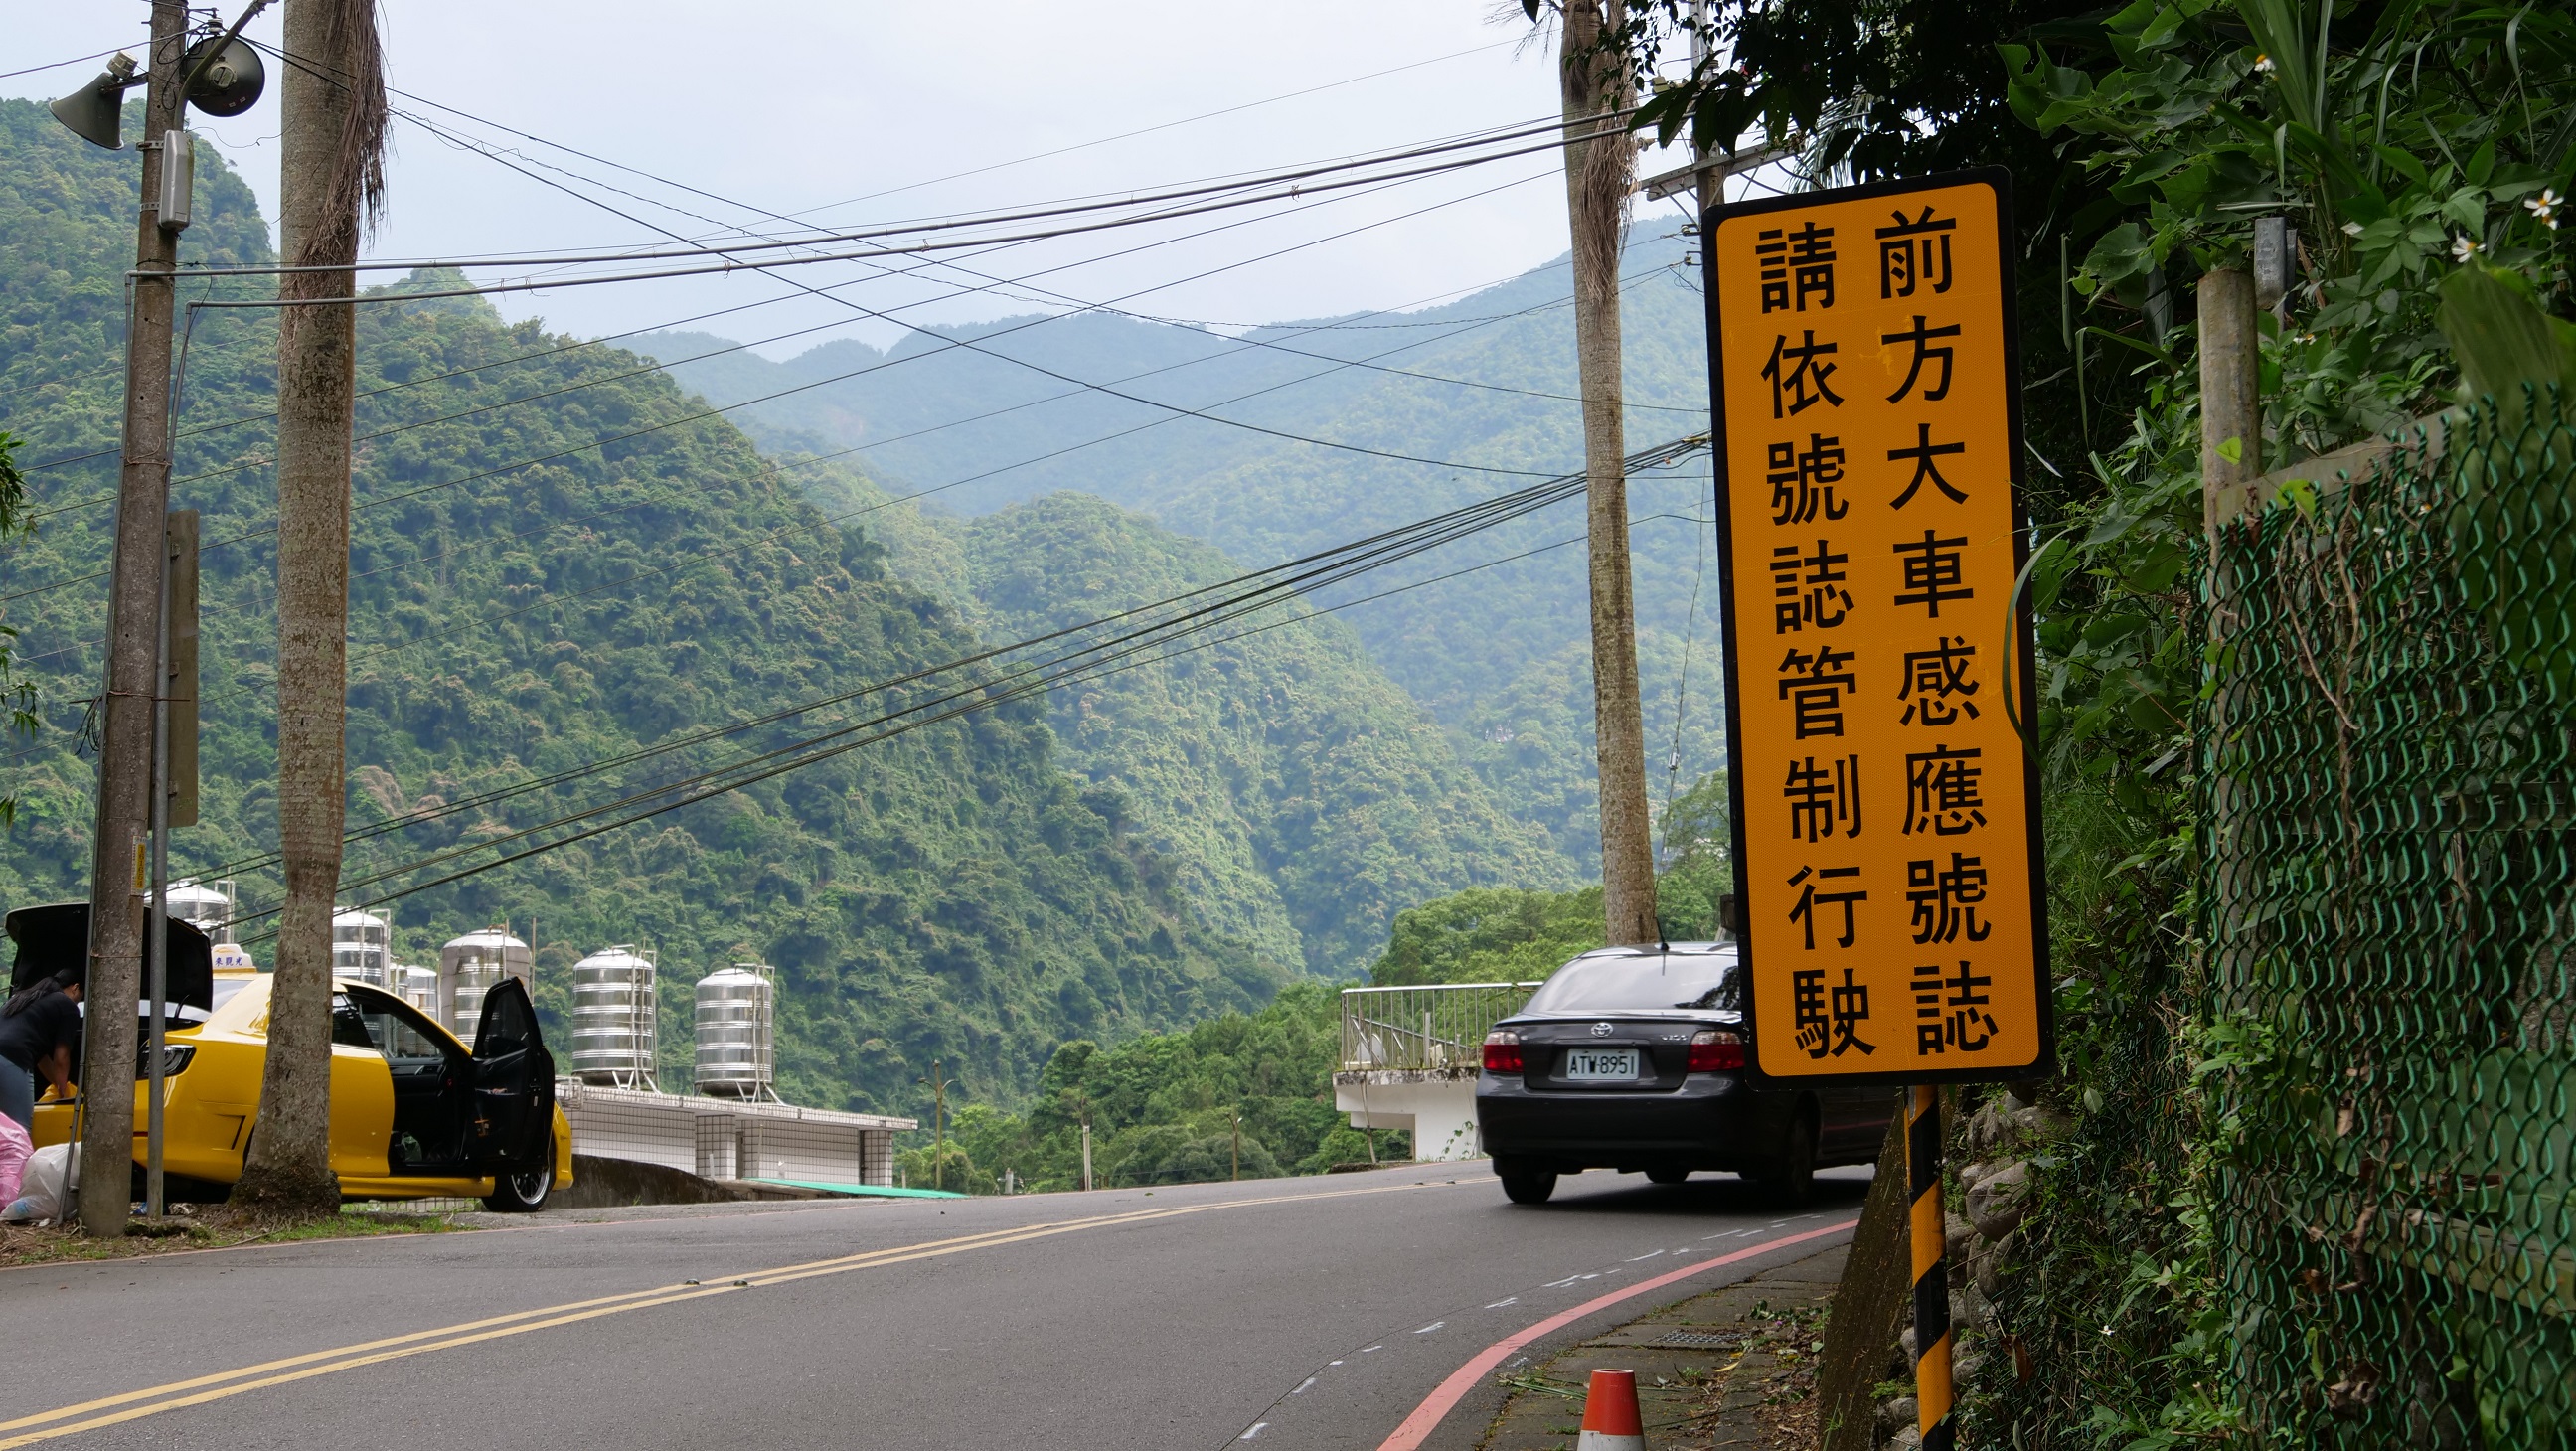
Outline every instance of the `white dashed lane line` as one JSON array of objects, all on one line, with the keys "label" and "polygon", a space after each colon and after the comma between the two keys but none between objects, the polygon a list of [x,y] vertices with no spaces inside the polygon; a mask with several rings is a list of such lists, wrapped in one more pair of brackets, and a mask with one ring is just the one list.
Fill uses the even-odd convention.
[{"label": "white dashed lane line", "polygon": [[[1346,1353],[1346,1358],[1332,1360],[1273,1403],[1264,1419],[1256,1422],[1235,1439],[1244,1442],[1263,1436],[1274,1442],[1284,1435],[1292,1446],[1306,1445],[1303,1414],[1282,1416],[1291,1407],[1350,1393],[1346,1386],[1312,1396],[1329,1372],[1349,1365],[1352,1373],[1369,1374],[1360,1367],[1395,1363],[1392,1359],[1362,1360],[1394,1346],[1392,1341],[1379,1341]],[[1539,1289],[1561,1291],[1591,1282],[1622,1277],[1626,1272],[1623,1264],[1575,1274],[1545,1284]],[[1413,1337],[1425,1337],[1451,1328],[1455,1315],[1411,1329],[1404,1338],[1404,1345],[1416,1344]],[[1506,1311],[1523,1304],[1530,1292],[1502,1297],[1479,1307],[1485,1312]],[[1624,1262],[1631,1265],[1669,1253],[1659,1248]],[[1739,1232],[1759,1236],[1765,1231],[1754,1229]],[[1677,1255],[1687,1251],[1669,1251]]]},{"label": "white dashed lane line", "polygon": [[[1235,1438],[1289,1446],[1291,1451],[1337,1443],[1315,1438],[1355,1396],[1367,1401],[1390,1375],[1407,1382],[1423,1374],[1411,1346],[1435,1347],[1445,1342],[1428,1339],[1437,1332],[1474,1332],[1487,1324],[1463,1309],[1392,1338],[1361,1346],[1319,1368],[1272,1404],[1266,1415]],[[1482,1304],[1480,1312],[1505,1312],[1529,1304],[1567,1303],[1603,1292],[1597,1281],[1628,1281],[1629,1267],[1665,1257],[1677,1259],[1713,1255],[1738,1258],[1733,1244],[1711,1249],[1697,1243],[1648,1251],[1594,1271],[1576,1272],[1538,1287]],[[1771,1238],[1792,1220],[1715,1232],[1702,1241],[1757,1241]],[[1501,1320],[1518,1325],[1506,1314],[1478,1340],[1502,1332]],[[1507,1359],[1510,1367],[1526,1366],[1531,1357],[1522,1355]]]}]

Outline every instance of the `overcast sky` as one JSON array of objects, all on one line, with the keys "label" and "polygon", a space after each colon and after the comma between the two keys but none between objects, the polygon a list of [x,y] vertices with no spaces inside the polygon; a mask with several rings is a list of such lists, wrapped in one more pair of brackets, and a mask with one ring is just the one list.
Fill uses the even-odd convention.
[{"label": "overcast sky", "polygon": [[[378,258],[451,257],[664,241],[651,224],[695,235],[756,220],[751,208],[850,226],[1154,187],[1374,150],[1553,115],[1557,102],[1547,50],[1523,45],[1526,21],[1497,22],[1493,0],[1314,0],[1298,5],[1139,0],[1110,8],[1005,0],[974,5],[630,0],[385,0],[388,71],[401,111],[515,151],[517,164],[594,200],[579,200],[408,120],[398,121]],[[691,324],[785,355],[837,335],[887,342],[903,321],[954,322],[1119,298],[1130,310],[1233,325],[1419,304],[1515,274],[1564,250],[1563,194],[1553,155],[1543,154],[1322,204],[1184,241],[1177,234],[1239,217],[1015,249],[972,264],[987,277],[1039,278],[1055,297],[1001,296],[964,276],[859,282],[843,295],[883,316],[869,317],[755,275],[588,288],[498,299],[505,313],[596,337],[777,297],[776,304]],[[138,43],[149,9],[141,0],[0,0],[0,72]],[[235,119],[192,118],[275,207],[275,67],[269,99]],[[100,67],[90,59],[0,80],[9,94],[48,99],[73,89]],[[1664,203],[1641,207],[1641,223],[1668,230],[1679,215]],[[593,155],[594,162],[503,133],[501,126]],[[806,275],[816,285],[860,277],[847,266]],[[275,7],[249,33],[277,42]]]}]

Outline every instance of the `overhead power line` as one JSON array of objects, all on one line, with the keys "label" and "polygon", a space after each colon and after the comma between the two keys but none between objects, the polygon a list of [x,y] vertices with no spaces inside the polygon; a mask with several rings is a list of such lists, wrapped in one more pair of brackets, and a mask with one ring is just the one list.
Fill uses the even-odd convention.
[{"label": "overhead power line", "polygon": [[[849,205],[983,175],[1153,133],[1191,125],[1520,43],[1515,37],[1340,80],[1008,160],[806,208],[798,215],[799,220]],[[388,87],[392,94],[559,151],[716,200],[725,199],[681,183],[465,112],[431,99]]]},{"label": "overhead power line", "polygon": [[[1072,315],[1095,312],[1147,322],[1164,322],[1169,320],[1092,301],[1051,289],[1030,286],[1026,279],[1003,279],[965,267],[954,261],[934,259],[925,265],[978,279],[973,290],[1011,294],[1007,289],[1018,288],[1036,295],[1020,299],[1041,305],[1061,306],[1073,309]],[[1517,387],[1336,358],[1285,347],[1282,343],[1249,336],[1228,338],[1235,347],[1270,349],[1379,372],[1459,386],[1574,403],[1582,402],[1580,395]],[[753,212],[779,222],[795,222],[797,218],[724,195],[673,181],[652,173],[476,117],[441,105],[439,109],[506,131],[511,134],[637,176],[644,177],[735,208]],[[407,113],[399,113],[453,142],[525,175],[531,175],[493,149]],[[534,176],[530,178],[596,206],[601,206],[626,220],[661,231],[654,224],[603,204],[559,182]],[[710,225],[725,225],[713,218],[622,190],[618,193],[661,206]],[[1686,408],[1627,402],[1626,407],[1657,411],[1706,413],[1705,406]],[[594,185],[605,185],[591,178],[523,156],[519,159]],[[745,226],[739,228],[749,235],[762,235]]]},{"label": "overhead power line", "polygon": [[[808,209],[802,214],[788,219],[809,227],[817,225],[806,220],[815,214],[883,196],[1044,159],[1087,148],[1263,106],[1488,50],[1519,42],[1507,40],[1469,48],[1428,60],[1371,72],[1364,75],[1238,105],[1113,136],[1080,143],[923,182],[909,184]],[[434,100],[395,88],[387,88],[391,94],[551,149],[655,181],[667,187],[716,200],[725,200],[716,194],[554,141]],[[1519,126],[1541,130],[1561,124],[1561,120],[1541,117],[1528,122],[1512,123],[1435,137],[1386,152],[1334,158],[1336,164],[1359,164],[1372,154],[1382,159],[1391,154],[1404,154],[1421,147],[1474,142],[1478,137],[1491,138]],[[328,84],[346,88],[348,78],[335,65],[319,58],[305,57],[262,42],[253,41],[263,49]],[[1272,172],[1243,171],[1202,178],[1196,183],[1168,183],[1165,190],[1184,185],[1255,184],[1263,177],[1277,174],[1275,167]],[[1112,205],[1146,195],[1132,191],[1120,193],[1103,193],[1059,199],[1042,205],[1059,206],[1086,203]],[[967,219],[958,214],[945,214],[901,223],[878,223],[892,234],[930,222],[957,223]],[[534,255],[557,261],[563,260],[567,252],[584,249],[559,249]],[[710,218],[697,217],[725,231],[741,231]],[[430,125],[425,118],[397,111],[416,124]],[[666,203],[638,197],[655,205],[675,210]],[[393,265],[432,265],[425,260],[417,264],[397,262]],[[774,217],[779,214],[746,207]],[[706,241],[712,238],[692,238],[687,241]],[[1312,162],[1297,165],[1310,166],[1326,163]]]},{"label": "overhead power line", "polygon": [[[401,303],[752,272],[767,272],[839,262],[880,260],[1013,243],[1054,239],[1200,215],[1327,190],[1337,190],[1416,178],[1560,148],[1554,142],[1453,162],[1190,207],[1041,230],[844,251],[817,252],[745,262],[725,262],[642,271],[523,279],[463,287],[395,293],[375,291],[296,302],[301,306]],[[281,306],[277,301],[213,300],[192,304],[199,309],[234,309]],[[456,263],[420,263],[412,266],[457,268]],[[727,249],[711,248],[701,252],[720,256]],[[490,267],[501,264],[472,262],[463,266]]]},{"label": "overhead power line", "polygon": [[[350,267],[268,264],[190,269],[189,276],[278,276],[304,271],[410,271],[424,268],[461,270],[608,264],[646,264],[706,258],[724,259],[702,268],[645,273],[577,276],[408,295],[412,298],[467,295],[809,265],[1048,238],[1164,220],[1470,167],[1563,147],[1569,122],[1550,118],[1415,147],[1143,193],[833,231],[792,238],[565,254],[520,254],[361,261]],[[1142,208],[1140,214],[1037,231],[840,252],[813,250],[860,242]],[[743,254],[804,251],[806,256],[742,262]],[[1609,136],[1624,117],[1591,118],[1592,130]],[[1389,172],[1374,169],[1434,157],[1447,158]],[[386,300],[382,294],[361,294],[356,300]],[[1532,146],[1506,144],[1546,136]]]},{"label": "overhead power line", "polygon": [[8,71],[0,72],[0,79],[4,79],[82,64],[86,62],[100,60],[118,53],[124,47],[112,47],[106,50],[94,52],[60,61]]}]

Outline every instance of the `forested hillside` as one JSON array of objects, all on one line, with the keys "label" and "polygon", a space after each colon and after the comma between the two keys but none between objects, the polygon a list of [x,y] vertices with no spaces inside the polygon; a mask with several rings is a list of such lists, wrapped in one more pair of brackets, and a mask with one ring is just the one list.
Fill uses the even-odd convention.
[{"label": "forested hillside", "polygon": [[[912,332],[884,353],[857,341],[831,342],[779,363],[705,334],[655,334],[636,341],[713,401],[727,404],[798,389],[735,415],[774,452],[855,454],[888,486],[976,515],[1062,489],[1094,494],[1259,567],[1579,467],[1581,457],[1565,267],[1561,262],[1437,307],[1224,332],[1129,314],[1093,312]],[[1346,617],[1376,660],[1444,724],[1459,755],[1515,817],[1539,827],[1581,872],[1598,870],[1582,512],[1569,504],[1410,561],[1326,601],[1474,571],[1357,608]],[[1641,663],[1655,799],[1721,765],[1719,692],[1713,652],[1714,573],[1707,568],[1708,469],[1698,460],[1631,482]],[[1669,223],[1641,222],[1626,264],[1625,320],[1630,446],[1639,449],[1705,429],[1704,304]],[[1443,468],[1285,439],[1087,390],[1066,377],[1281,432],[1458,465]]]},{"label": "forested hillside", "polygon": [[973,1193],[995,1193],[1006,1171],[1016,1185],[1043,1190],[1079,1187],[1082,1124],[1092,1127],[1095,1184],[1104,1187],[1204,1181],[1324,1172],[1337,1163],[1410,1157],[1409,1134],[1379,1130],[1373,1143],[1334,1109],[1330,1077],[1340,1047],[1336,995],[1321,984],[1299,983],[1255,1013],[1229,1013],[1186,1030],[1145,1035],[1109,1048],[1086,1040],[1065,1044],[1048,1064],[1025,1115],[976,1104],[958,1113],[943,1161],[934,1144],[921,1143],[901,1156],[907,1179],[916,1187],[931,1184],[936,1160],[942,1187]]},{"label": "forested hillside", "polygon": [[[1340,1047],[1338,995],[1321,985],[1301,982],[1255,1013],[1230,1012],[1182,1031],[1148,1034],[1108,1047],[1077,1039],[1057,1051],[1024,1113],[975,1104],[959,1114],[944,1160],[933,1145],[919,1145],[903,1157],[912,1184],[931,1183],[935,1167],[944,1187],[990,1194],[1005,1181],[1042,1190],[1078,1184],[1081,1124],[1093,1127],[1097,1184],[1138,1185],[1328,1171],[1334,1164],[1410,1156],[1410,1134],[1356,1132],[1335,1108],[1332,1081]],[[1487,885],[1432,899],[1400,913],[1368,976],[1373,985],[1538,981],[1603,939],[1602,892],[1597,886],[1554,891]],[[1665,817],[1668,868],[1658,880],[1668,933],[1678,941],[1714,937],[1717,897],[1728,890],[1725,777],[1712,775],[1681,795]]]},{"label": "forested hillside", "polygon": [[[361,308],[349,748],[352,827],[378,823],[794,702],[839,694],[972,649],[972,632],[938,601],[892,576],[864,532],[834,527],[722,419],[678,423],[700,407],[643,358],[499,320],[479,303],[444,301]],[[425,961],[448,935],[504,919],[539,942],[541,1001],[559,1010],[570,961],[610,941],[658,946],[664,968],[666,1062],[685,1059],[686,984],[711,967],[756,958],[780,968],[783,1088],[803,1102],[899,1110],[927,1105],[913,1081],[938,1057],[980,1098],[1015,1101],[1065,1039],[1111,1040],[1267,1000],[1282,975],[1192,911],[1168,861],[1131,834],[1120,794],[1067,776],[1036,700],[955,720],[547,856],[407,898],[391,908],[403,960]],[[74,751],[85,698],[95,691],[121,388],[121,260],[131,252],[134,156],[87,149],[32,103],[0,102],[0,426],[26,437],[39,529],[1,556],[0,618],[16,625],[46,701],[41,737],[8,745],[4,770],[24,805],[0,846],[0,900],[13,905],[77,894],[89,848],[91,763]],[[274,840],[273,574],[272,320],[251,310],[203,313],[189,340],[174,501],[205,513],[204,823],[174,835],[183,872],[251,859]],[[504,833],[882,708],[885,693],[375,839],[352,851],[349,876]],[[265,258],[267,237],[246,187],[202,144],[188,263]],[[256,866],[236,873],[253,911],[276,903],[276,875]]]},{"label": "forested hillside", "polygon": [[[1345,621],[1299,609],[1219,629],[1187,652],[1055,693],[1052,717],[1066,761],[1084,777],[1119,788],[1131,804],[1140,837],[1170,861],[1187,896],[1215,930],[1331,977],[1359,975],[1378,954],[1397,911],[1467,886],[1569,884],[1573,870],[1538,830],[1504,812],[1425,710],[1380,672]],[[988,640],[1025,639],[1219,583],[1243,572],[1217,551],[1092,497],[1060,493],[969,520],[896,506],[870,515],[898,573],[946,590]],[[850,506],[880,497],[864,479],[838,475]]]}]

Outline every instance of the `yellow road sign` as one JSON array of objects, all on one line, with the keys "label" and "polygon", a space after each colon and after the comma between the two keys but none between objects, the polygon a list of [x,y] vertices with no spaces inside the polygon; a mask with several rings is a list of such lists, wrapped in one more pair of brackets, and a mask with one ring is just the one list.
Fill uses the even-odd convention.
[{"label": "yellow road sign", "polygon": [[2052,1050],[2035,765],[2020,733],[2034,719],[2029,618],[2014,596],[2025,553],[2009,189],[1999,170],[1768,198],[1712,211],[1705,224],[1739,912],[1757,1074],[1778,1079],[1919,1083],[2023,1077],[2046,1066]]}]

